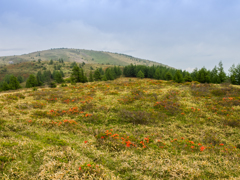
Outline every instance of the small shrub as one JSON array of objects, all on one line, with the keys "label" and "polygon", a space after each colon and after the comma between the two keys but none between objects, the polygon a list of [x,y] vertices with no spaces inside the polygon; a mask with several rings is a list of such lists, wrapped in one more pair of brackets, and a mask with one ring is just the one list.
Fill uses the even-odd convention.
[{"label": "small shrub", "polygon": [[224,123],[224,124],[234,128],[236,127],[240,127],[240,119],[230,119],[226,120],[225,118]]},{"label": "small shrub", "polygon": [[225,91],[222,89],[215,89],[211,91],[212,94],[216,96],[222,96],[226,95],[226,91]]},{"label": "small shrub", "polygon": [[61,84],[61,87],[67,87],[67,84]]},{"label": "small shrub", "polygon": [[49,85],[50,88],[56,88],[57,87],[55,83],[53,82],[52,81]]},{"label": "small shrub", "polygon": [[37,87],[33,87],[33,91],[37,91]]},{"label": "small shrub", "polygon": [[150,113],[148,113],[144,111],[129,111],[124,109],[120,111],[120,117],[121,117],[123,121],[134,124],[134,125],[141,124],[147,124],[154,123],[155,121],[155,120]]}]

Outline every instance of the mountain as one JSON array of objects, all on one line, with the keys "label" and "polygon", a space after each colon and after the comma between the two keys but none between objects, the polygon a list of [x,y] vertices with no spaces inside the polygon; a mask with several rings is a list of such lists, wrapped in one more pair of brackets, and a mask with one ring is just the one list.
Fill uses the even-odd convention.
[{"label": "mountain", "polygon": [[12,56],[0,57],[0,65],[14,64],[22,62],[32,61],[40,59],[43,61],[50,60],[57,60],[61,58],[66,62],[74,62],[80,63],[84,62],[87,64],[96,64],[115,65],[119,65],[123,66],[131,64],[141,65],[145,65],[149,66],[154,65],[159,65],[168,67],[168,66],[160,63],[144,59],[137,58],[132,56],[123,54],[115,53],[100,51],[89,50],[79,49],[75,49],[59,48],[57,49],[53,49],[41,51],[34,52],[27,54]]}]

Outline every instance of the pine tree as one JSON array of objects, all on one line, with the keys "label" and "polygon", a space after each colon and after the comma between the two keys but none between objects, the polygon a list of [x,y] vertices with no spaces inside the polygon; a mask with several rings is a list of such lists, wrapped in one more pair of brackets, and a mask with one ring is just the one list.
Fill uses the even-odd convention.
[{"label": "pine tree", "polygon": [[192,82],[192,76],[191,78],[190,73],[186,72],[185,73],[184,81],[187,82]]},{"label": "pine tree", "polygon": [[64,81],[60,72],[58,70],[55,74],[55,76],[54,80],[58,83],[63,83]]},{"label": "pine tree", "polygon": [[170,72],[167,72],[166,75],[166,80],[172,80],[172,76]]},{"label": "pine tree", "polygon": [[80,82],[84,83],[89,81],[88,80],[84,73],[83,69],[78,67],[79,66],[74,66],[72,70],[71,78],[72,82]]},{"label": "pine tree", "polygon": [[29,88],[37,86],[37,81],[36,77],[32,74],[30,74],[30,75],[26,82],[26,88]]},{"label": "pine tree", "polygon": [[100,81],[101,79],[101,75],[98,69],[97,68],[94,72],[93,78],[94,76],[94,81]]},{"label": "pine tree", "polygon": [[108,80],[114,80],[114,76],[113,73],[110,68],[107,68],[105,72],[105,76],[107,79]]},{"label": "pine tree", "polygon": [[137,73],[137,77],[141,79],[142,79],[144,78],[144,74],[141,70]]},{"label": "pine tree", "polygon": [[240,64],[238,64],[235,69],[236,77],[236,81],[239,86],[240,84]]},{"label": "pine tree", "polygon": [[19,75],[17,78],[17,79],[19,82],[20,83],[24,82],[24,78],[23,77]]},{"label": "pine tree", "polygon": [[2,89],[4,91],[6,91],[10,89],[8,84],[5,80],[2,84],[1,90]]},{"label": "pine tree", "polygon": [[37,82],[37,86],[41,86],[42,85],[44,81],[43,80],[43,76],[41,72],[42,71],[38,71],[37,75],[36,76]]},{"label": "pine tree", "polygon": [[93,78],[92,71],[90,71],[89,80],[89,82],[93,82],[94,81]]},{"label": "pine tree", "polygon": [[9,87],[9,89],[15,90],[21,88],[20,84],[15,76],[12,75],[10,78]]},{"label": "pine tree", "polygon": [[225,81],[226,79],[226,73],[225,73],[223,68],[223,64],[220,60],[218,70],[218,75],[220,82],[221,83]]},{"label": "pine tree", "polygon": [[218,70],[216,66],[215,66],[210,73],[210,79],[211,83],[219,83],[218,72]]},{"label": "pine tree", "polygon": [[60,70],[60,72],[62,76],[62,77],[66,77],[65,76],[62,70]]},{"label": "pine tree", "polygon": [[182,83],[183,82],[183,78],[182,75],[179,70],[175,73],[174,77],[174,81],[178,83]]},{"label": "pine tree", "polygon": [[155,69],[154,65],[150,67],[148,73],[148,78],[154,78],[155,73]]},{"label": "pine tree", "polygon": [[53,64],[53,60],[51,59],[49,63],[49,65],[52,65]]},{"label": "pine tree", "polygon": [[160,68],[158,67],[155,72],[154,77],[155,79],[160,80],[161,79],[161,75]]}]

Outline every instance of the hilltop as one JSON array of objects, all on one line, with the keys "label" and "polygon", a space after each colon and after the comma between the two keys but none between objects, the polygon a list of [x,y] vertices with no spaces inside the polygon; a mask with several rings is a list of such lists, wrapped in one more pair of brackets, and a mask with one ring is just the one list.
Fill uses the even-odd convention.
[{"label": "hilltop", "polygon": [[81,49],[77,49],[57,48],[59,49],[54,49],[34,52],[32,53],[21,55],[12,56],[0,57],[0,65],[6,65],[10,63],[14,63],[14,64],[22,62],[37,61],[39,58],[43,61],[55,60],[62,59],[66,62],[75,62],[80,63],[84,62],[87,64],[93,64],[118,65],[123,66],[131,64],[141,65],[145,65],[149,66],[154,65],[159,65],[168,67],[169,66],[163,64],[148,60],[142,59],[127,55],[123,54],[115,53],[101,51],[87,50]]}]

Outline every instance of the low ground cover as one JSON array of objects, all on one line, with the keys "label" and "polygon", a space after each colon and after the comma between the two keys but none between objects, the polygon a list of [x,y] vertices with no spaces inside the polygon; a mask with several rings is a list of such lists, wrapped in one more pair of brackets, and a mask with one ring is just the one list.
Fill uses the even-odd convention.
[{"label": "low ground cover", "polygon": [[46,88],[33,91],[29,89],[8,93],[0,93],[0,179],[116,179],[240,179],[240,173],[240,92],[240,87],[231,85],[197,84],[191,83],[179,84],[169,81],[142,79],[133,79],[122,78],[112,81],[71,85],[67,83],[67,87]]}]

